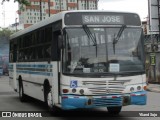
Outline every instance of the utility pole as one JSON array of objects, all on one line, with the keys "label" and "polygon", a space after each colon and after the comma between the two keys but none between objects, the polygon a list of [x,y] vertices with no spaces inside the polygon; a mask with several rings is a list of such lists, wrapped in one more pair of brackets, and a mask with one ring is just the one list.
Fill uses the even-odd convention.
[{"label": "utility pole", "polygon": [[59,0],[60,11],[61,13],[61,0]]},{"label": "utility pole", "polygon": [[68,0],[66,0],[66,10],[68,10]]},{"label": "utility pole", "polygon": [[48,12],[50,18],[50,0],[48,0],[48,10],[49,14]]},{"label": "utility pole", "polygon": [[42,0],[40,0],[40,22],[42,19]]},{"label": "utility pole", "polygon": [[154,29],[153,28],[154,25],[153,24],[152,11],[153,3],[152,5],[152,0],[147,1],[150,3],[148,4],[152,6],[150,6],[149,14],[150,16],[149,21],[150,19],[149,27],[150,33],[151,43],[151,47],[150,60],[151,58],[150,63],[151,65],[153,69],[152,68],[153,72],[153,78],[154,80],[152,81],[156,81],[156,61],[155,62],[154,61],[152,65],[152,60],[156,60],[156,56],[155,50],[153,49],[152,48],[153,45],[154,47],[155,43],[153,36],[154,32],[153,34],[154,30],[153,32]]},{"label": "utility pole", "polygon": [[17,18],[15,18],[15,21],[16,31],[17,33]]},{"label": "utility pole", "polygon": [[3,18],[4,26],[5,28],[5,5],[3,3],[2,9],[3,13],[2,11]]},{"label": "utility pole", "polygon": [[98,4],[99,0],[97,0],[95,1],[96,9],[97,11],[98,8]]},{"label": "utility pole", "polygon": [[85,0],[85,10],[87,10],[87,1]]},{"label": "utility pole", "polygon": [[79,10],[79,0],[77,0],[77,10]]}]

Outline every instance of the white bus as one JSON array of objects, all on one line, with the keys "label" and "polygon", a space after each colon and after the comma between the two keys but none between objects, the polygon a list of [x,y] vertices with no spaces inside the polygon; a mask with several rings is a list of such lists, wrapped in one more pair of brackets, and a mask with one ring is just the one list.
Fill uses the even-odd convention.
[{"label": "white bus", "polygon": [[10,57],[9,74],[10,82],[14,90],[18,92],[21,101],[25,100],[27,95],[45,102],[48,106],[50,110],[56,111],[58,107],[65,110],[83,108],[107,107],[109,113],[113,113],[118,114],[121,110],[122,106],[131,105],[146,105],[146,79],[144,61],[144,47],[143,30],[142,32],[140,17],[135,13],[116,12],[98,11],[66,11],[57,14],[47,19],[14,34],[10,38]]}]

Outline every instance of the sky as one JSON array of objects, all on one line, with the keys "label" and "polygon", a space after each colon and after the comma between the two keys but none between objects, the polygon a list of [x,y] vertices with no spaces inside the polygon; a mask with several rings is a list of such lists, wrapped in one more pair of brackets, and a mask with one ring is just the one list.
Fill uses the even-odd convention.
[{"label": "sky", "polygon": [[140,15],[141,19],[142,20],[146,19],[146,18],[148,15],[148,0],[99,0],[99,4],[98,6],[99,10],[107,10],[118,11],[133,12],[138,13]]},{"label": "sky", "polygon": [[[115,11],[119,11],[134,12],[139,14],[141,18],[141,20],[144,20],[148,15],[148,0],[99,0],[98,7],[99,10],[104,10]],[[18,3],[14,3],[13,1],[15,0],[10,0],[10,2],[5,2],[2,6],[0,3],[0,27],[7,27],[12,24],[15,23],[15,19],[18,18],[18,14],[16,12],[18,9]]]}]

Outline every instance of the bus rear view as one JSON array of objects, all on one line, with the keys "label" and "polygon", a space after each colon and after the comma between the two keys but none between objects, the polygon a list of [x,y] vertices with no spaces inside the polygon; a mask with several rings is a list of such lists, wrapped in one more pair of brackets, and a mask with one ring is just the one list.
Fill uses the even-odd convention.
[{"label": "bus rear view", "polygon": [[119,113],[122,106],[131,105],[146,105],[146,83],[144,63],[143,35],[141,27],[141,23],[140,19],[138,15],[133,13],[100,12],[75,12],[65,14],[64,21],[63,38],[64,45],[62,49],[63,53],[63,64],[63,70],[61,83],[62,97],[62,106],[64,109],[87,108],[102,107],[106,107],[110,113]]}]

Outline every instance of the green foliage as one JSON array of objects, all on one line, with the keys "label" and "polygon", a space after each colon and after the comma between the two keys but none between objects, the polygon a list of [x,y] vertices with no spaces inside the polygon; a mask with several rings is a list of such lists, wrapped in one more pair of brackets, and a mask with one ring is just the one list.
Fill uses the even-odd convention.
[{"label": "green foliage", "polygon": [[[20,5],[20,10],[23,10],[24,8],[24,4],[26,6],[30,6],[30,4],[29,0],[14,0],[14,2],[18,2],[21,6]],[[7,1],[8,2],[11,0],[2,0],[1,4],[2,4]]]},{"label": "green foliage", "polygon": [[[19,4],[26,5],[26,6],[31,4],[30,3],[28,0],[14,0],[14,2],[18,2]],[[11,0],[2,0],[2,4],[7,1],[9,2]]]},{"label": "green foliage", "polygon": [[0,37],[8,37],[15,32],[13,31],[12,31],[6,28],[2,28],[0,31]]}]

